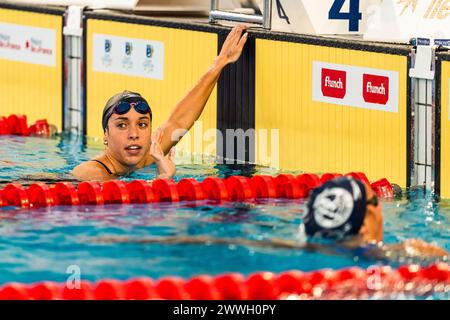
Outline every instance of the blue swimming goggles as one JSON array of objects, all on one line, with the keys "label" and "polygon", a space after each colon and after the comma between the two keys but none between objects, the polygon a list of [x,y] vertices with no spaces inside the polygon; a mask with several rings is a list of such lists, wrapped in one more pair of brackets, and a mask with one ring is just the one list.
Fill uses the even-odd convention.
[{"label": "blue swimming goggles", "polygon": [[139,100],[137,101],[121,101],[111,107],[104,117],[103,120],[103,128],[106,128],[107,123],[112,114],[116,114],[121,115],[125,114],[130,111],[130,110],[132,106],[135,110],[135,111],[141,114],[149,114],[151,121],[152,119],[152,114],[151,110],[149,106],[145,101]]},{"label": "blue swimming goggles", "polygon": [[128,112],[131,108],[132,106],[135,110],[135,111],[141,114],[145,114],[149,113],[151,119],[151,110],[149,106],[146,102],[142,101],[134,102],[121,101],[112,108],[112,113],[122,115]]}]

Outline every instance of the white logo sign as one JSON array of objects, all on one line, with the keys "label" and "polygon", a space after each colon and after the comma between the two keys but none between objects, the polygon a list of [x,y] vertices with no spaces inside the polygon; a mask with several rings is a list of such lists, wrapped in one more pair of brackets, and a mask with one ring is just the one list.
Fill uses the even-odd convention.
[{"label": "white logo sign", "polygon": [[0,23],[0,59],[10,60],[49,66],[55,67],[56,63],[56,31],[52,29],[34,27],[5,23]]},{"label": "white logo sign", "polygon": [[394,41],[409,42],[409,38],[419,37],[450,38],[450,30],[449,26],[450,20],[450,1],[446,0],[384,0],[372,13],[371,17],[368,17],[367,28],[364,38],[370,40]]},{"label": "white logo sign", "polygon": [[164,58],[164,43],[150,40],[126,38],[99,34],[93,34],[93,70],[100,72],[104,72],[163,80]]},{"label": "white logo sign", "polygon": [[313,90],[312,95],[314,101],[323,102],[341,105],[391,112],[398,112],[398,72],[392,71],[364,68],[313,61]]}]

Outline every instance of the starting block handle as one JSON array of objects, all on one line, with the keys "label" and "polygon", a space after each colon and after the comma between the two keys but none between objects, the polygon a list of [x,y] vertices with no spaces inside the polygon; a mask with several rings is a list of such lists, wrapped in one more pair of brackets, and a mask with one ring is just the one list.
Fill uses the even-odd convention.
[{"label": "starting block handle", "polygon": [[272,0],[264,0],[264,4],[263,15],[253,15],[238,13],[234,13],[226,11],[221,11],[219,8],[219,0],[211,0],[209,19],[210,23],[214,23],[218,20],[222,20],[242,22],[257,24],[262,25],[266,29],[271,29],[272,15],[271,16],[272,8]]}]

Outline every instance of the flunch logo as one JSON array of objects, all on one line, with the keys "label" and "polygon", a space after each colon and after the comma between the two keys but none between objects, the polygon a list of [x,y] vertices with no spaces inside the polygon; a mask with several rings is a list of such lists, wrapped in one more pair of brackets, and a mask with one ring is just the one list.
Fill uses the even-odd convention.
[{"label": "flunch logo", "polygon": [[363,97],[365,102],[386,105],[389,99],[389,77],[367,74],[363,74]]},{"label": "flunch logo", "polygon": [[334,70],[332,69],[322,68],[321,77],[322,81],[321,82],[321,89],[324,96],[341,99],[345,97],[346,93],[346,81],[347,75],[346,71]]},{"label": "flunch logo", "polygon": [[313,61],[312,70],[313,71],[312,96],[313,101],[344,106],[356,107],[387,112],[398,112],[399,90],[398,72],[390,70],[376,69],[346,65],[334,64],[318,61]]}]

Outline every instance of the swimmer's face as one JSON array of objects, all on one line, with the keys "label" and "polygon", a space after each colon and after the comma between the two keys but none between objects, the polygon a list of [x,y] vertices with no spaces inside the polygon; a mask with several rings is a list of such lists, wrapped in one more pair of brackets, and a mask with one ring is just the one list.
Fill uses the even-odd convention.
[{"label": "swimmer's face", "polygon": [[[379,201],[377,206],[370,204],[367,205],[365,217],[363,224],[359,232],[364,241],[369,242],[375,241],[378,242],[383,241],[383,224],[382,205],[380,201]],[[375,193],[369,185],[365,185],[367,197],[368,200],[372,198],[375,194]]]},{"label": "swimmer's face", "polygon": [[146,157],[149,153],[151,137],[151,122],[149,114],[141,114],[135,111],[134,108],[130,108],[130,111],[125,114],[120,115],[116,114],[112,114],[108,121],[107,127],[105,131],[105,139],[107,142],[107,150],[108,154],[125,166],[132,167],[145,163]]}]

